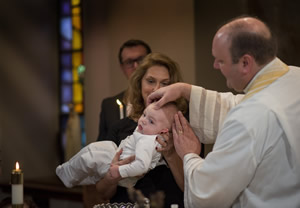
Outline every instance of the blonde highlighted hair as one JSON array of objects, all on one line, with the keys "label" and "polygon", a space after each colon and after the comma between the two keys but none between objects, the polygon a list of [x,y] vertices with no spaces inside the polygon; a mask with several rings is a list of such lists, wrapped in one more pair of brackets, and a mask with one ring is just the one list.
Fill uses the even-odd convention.
[{"label": "blonde highlighted hair", "polygon": [[[150,67],[155,66],[162,66],[166,67],[169,73],[170,79],[170,84],[183,81],[178,64],[174,61],[165,55],[160,53],[149,53],[143,60],[131,76],[129,82],[129,87],[125,93],[124,102],[132,104],[132,108],[129,117],[133,119],[133,120],[137,120],[142,114],[146,106],[145,105],[144,100],[142,94],[142,80],[145,75]],[[176,101],[178,108],[184,112],[187,107],[187,103],[184,99],[180,99]]]}]

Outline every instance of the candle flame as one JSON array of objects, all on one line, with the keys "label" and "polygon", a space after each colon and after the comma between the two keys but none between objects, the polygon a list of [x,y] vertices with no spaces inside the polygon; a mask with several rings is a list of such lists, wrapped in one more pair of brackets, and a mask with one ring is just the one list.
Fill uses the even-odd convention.
[{"label": "candle flame", "polygon": [[119,106],[123,106],[119,99],[116,100],[116,101]]},{"label": "candle flame", "polygon": [[20,163],[16,162],[16,170],[19,170],[19,164]]}]

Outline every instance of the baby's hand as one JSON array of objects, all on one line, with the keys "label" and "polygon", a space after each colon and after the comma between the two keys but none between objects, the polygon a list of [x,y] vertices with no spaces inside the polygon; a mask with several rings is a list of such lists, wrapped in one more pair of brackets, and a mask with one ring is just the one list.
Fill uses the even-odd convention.
[{"label": "baby's hand", "polygon": [[115,164],[112,164],[110,167],[109,172],[112,178],[115,179],[120,179],[121,177],[119,170],[119,166]]}]

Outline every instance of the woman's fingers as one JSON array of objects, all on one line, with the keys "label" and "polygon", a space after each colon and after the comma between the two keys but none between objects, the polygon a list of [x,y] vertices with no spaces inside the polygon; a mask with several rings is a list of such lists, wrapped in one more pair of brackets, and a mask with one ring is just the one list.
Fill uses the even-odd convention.
[{"label": "woman's fingers", "polygon": [[135,160],[135,156],[133,155],[126,158],[122,160],[120,160],[120,156],[122,153],[123,149],[121,148],[115,155],[113,159],[111,164],[114,165],[118,165],[118,166],[130,163]]},{"label": "woman's fingers", "polygon": [[118,164],[119,166],[123,165],[128,164],[135,160],[135,155],[131,155],[133,156],[130,156],[124,159],[119,161]]},{"label": "woman's fingers", "polygon": [[121,148],[115,155],[112,161],[113,164],[118,162],[120,160],[120,156],[122,153],[123,149]]},{"label": "woman's fingers", "polygon": [[159,134],[156,139],[156,140],[160,145],[164,146],[165,145],[168,138],[166,138],[161,134]]}]

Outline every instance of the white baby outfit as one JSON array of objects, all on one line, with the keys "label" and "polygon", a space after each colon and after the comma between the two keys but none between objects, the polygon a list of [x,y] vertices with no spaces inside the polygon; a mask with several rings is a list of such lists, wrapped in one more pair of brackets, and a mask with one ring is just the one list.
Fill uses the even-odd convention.
[{"label": "white baby outfit", "polygon": [[130,156],[135,155],[135,160],[129,164],[120,166],[119,167],[120,174],[123,179],[118,184],[125,187],[130,187],[134,186],[140,176],[141,176],[158,165],[158,162],[160,165],[161,154],[157,152],[155,148],[159,145],[156,141],[157,135],[144,135],[136,131],[132,134],[122,141],[118,148],[115,143],[111,141],[101,141],[92,143],[82,149],[68,161],[60,165],[56,169],[56,173],[66,187],[70,188],[77,185],[88,185],[97,183],[107,172],[109,170],[110,164],[117,151],[123,147],[123,151],[120,157],[121,160]]}]

